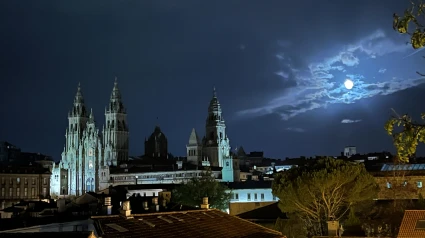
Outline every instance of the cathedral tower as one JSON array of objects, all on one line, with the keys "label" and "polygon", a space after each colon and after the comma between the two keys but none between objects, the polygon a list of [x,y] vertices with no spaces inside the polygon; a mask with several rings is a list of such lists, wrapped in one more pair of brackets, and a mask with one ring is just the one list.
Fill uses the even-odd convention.
[{"label": "cathedral tower", "polygon": [[206,121],[206,134],[203,140],[203,156],[206,156],[210,162],[211,166],[223,167],[223,159],[230,156],[230,143],[226,133],[226,129],[225,122],[222,115],[222,110],[216,94],[215,87],[213,93],[213,97],[210,102],[208,110],[208,115]]},{"label": "cathedral tower", "polygon": [[167,159],[168,157],[168,144],[166,136],[163,134],[159,126],[156,126],[153,133],[152,133],[148,139],[145,139],[145,156],[153,158],[160,158]]},{"label": "cathedral tower", "polygon": [[111,94],[110,101],[108,106],[105,110],[105,126],[103,130],[103,138],[105,146],[105,162],[109,165],[117,166],[120,162],[128,160],[129,140],[129,134],[127,120],[127,115],[126,110],[123,104],[120,91],[118,87],[117,78],[115,78],[114,86]]},{"label": "cathedral tower", "polygon": [[190,136],[188,145],[186,145],[187,151],[187,162],[191,163],[192,164],[198,165],[202,159],[202,145],[196,132],[195,128],[193,128],[191,133]]}]

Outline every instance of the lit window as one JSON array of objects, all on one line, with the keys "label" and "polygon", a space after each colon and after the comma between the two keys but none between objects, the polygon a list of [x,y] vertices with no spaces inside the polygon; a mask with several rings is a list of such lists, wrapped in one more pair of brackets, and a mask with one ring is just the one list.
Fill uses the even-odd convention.
[{"label": "lit window", "polygon": [[17,188],[16,191],[16,196],[19,197],[20,197],[20,188]]},{"label": "lit window", "polygon": [[17,178],[17,184],[20,184],[20,178]]},{"label": "lit window", "polygon": [[417,187],[420,188],[422,188],[422,181],[418,181],[417,183]]},{"label": "lit window", "polygon": [[389,190],[392,186],[390,182],[387,182],[387,188],[389,188]]}]

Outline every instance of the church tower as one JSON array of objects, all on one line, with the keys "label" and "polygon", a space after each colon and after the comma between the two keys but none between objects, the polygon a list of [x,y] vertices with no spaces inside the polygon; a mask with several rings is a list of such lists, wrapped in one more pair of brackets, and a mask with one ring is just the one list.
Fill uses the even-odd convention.
[{"label": "church tower", "polygon": [[77,92],[75,96],[72,110],[68,114],[68,120],[69,124],[66,133],[66,144],[64,150],[62,154],[62,160],[65,170],[61,174],[65,175],[67,179],[66,183],[61,184],[61,194],[79,195],[80,190],[81,186],[81,177],[79,172],[81,168],[81,158],[83,151],[83,145],[82,141],[83,137],[83,133],[86,128],[88,119],[89,119],[81,89],[80,84],[78,84]]},{"label": "church tower", "polygon": [[156,126],[153,133],[152,133],[148,139],[145,139],[145,156],[152,158],[158,158],[167,159],[168,157],[168,143],[167,139],[165,135],[161,130],[159,126]]},{"label": "church tower", "polygon": [[226,133],[226,129],[225,122],[222,115],[222,110],[216,94],[215,87],[213,93],[213,97],[210,102],[208,110],[208,115],[206,121],[206,134],[203,140],[203,156],[206,156],[210,162],[211,166],[223,167],[224,163],[223,159],[230,156],[230,143]]},{"label": "church tower", "polygon": [[129,134],[127,120],[127,115],[126,110],[123,104],[120,91],[118,87],[117,78],[115,78],[114,86],[111,94],[110,101],[108,106],[105,110],[105,123],[106,125],[103,129],[103,138],[105,146],[105,164],[110,165],[116,166],[121,162],[128,160],[129,140]]},{"label": "church tower", "polygon": [[202,146],[198,136],[194,127],[191,132],[188,145],[186,145],[187,151],[187,162],[188,162],[195,165],[199,165],[199,164],[202,159]]}]

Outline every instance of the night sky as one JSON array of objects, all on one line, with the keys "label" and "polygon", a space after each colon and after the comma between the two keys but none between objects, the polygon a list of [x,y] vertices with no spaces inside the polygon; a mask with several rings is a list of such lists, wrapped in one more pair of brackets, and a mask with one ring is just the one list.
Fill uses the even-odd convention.
[{"label": "night sky", "polygon": [[[416,52],[407,44],[408,36],[397,34],[392,28],[392,16],[394,12],[402,13],[409,4],[408,0],[364,0],[352,1],[330,0],[293,1],[271,0],[204,0],[64,1],[54,0],[32,1],[5,0],[0,2],[0,62],[1,96],[0,140],[8,141],[27,151],[48,154],[58,160],[63,149],[68,114],[80,81],[87,108],[93,108],[98,127],[103,126],[105,107],[108,103],[116,75],[128,114],[130,130],[130,155],[144,154],[144,139],[152,133],[157,122],[168,138],[169,152],[177,156],[184,156],[191,129],[195,128],[203,137],[207,109],[214,85],[222,107],[232,148],[243,145],[245,151],[265,151],[265,156],[277,158],[322,155],[339,155],[345,145],[355,145],[360,153],[393,150],[391,139],[383,128],[393,108],[398,112],[418,116],[425,108],[424,80],[415,73],[425,68],[424,52]],[[351,91],[344,88],[343,83],[348,77],[354,81],[354,87]]]}]

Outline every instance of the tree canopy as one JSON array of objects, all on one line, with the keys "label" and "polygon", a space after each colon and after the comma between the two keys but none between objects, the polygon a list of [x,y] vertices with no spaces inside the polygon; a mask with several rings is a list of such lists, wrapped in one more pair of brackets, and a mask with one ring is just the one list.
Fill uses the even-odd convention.
[{"label": "tree canopy", "polygon": [[326,158],[318,160],[313,160],[309,163],[303,166],[291,168],[292,169],[276,174],[272,187],[273,194],[279,198],[279,206],[282,212],[295,214],[305,222],[306,226],[310,228],[310,233],[314,235],[321,235],[327,221],[332,220],[339,220],[347,214],[351,207],[366,200],[371,200],[375,198],[379,189],[372,175],[367,172],[363,164],[354,163],[332,158]]},{"label": "tree canopy", "polygon": [[178,187],[174,190],[172,194],[172,198],[174,202],[189,206],[199,206],[202,202],[203,197],[207,197],[211,208],[223,210],[227,208],[230,200],[230,193],[226,192],[229,189],[224,185],[215,180],[210,171],[205,171],[201,177],[195,177],[191,178],[188,182]]},{"label": "tree canopy", "polygon": [[[409,159],[415,155],[418,144],[425,142],[425,124],[415,123],[410,116],[406,115],[401,116],[394,112],[395,115],[386,123],[385,128],[389,135],[393,137],[393,141],[397,151],[397,159],[401,162],[409,162]],[[425,11],[425,4],[421,2],[417,2],[411,1],[411,7],[405,10],[403,15],[400,16],[394,12],[393,19],[393,29],[402,34],[407,34],[410,38],[410,43],[415,50],[425,46],[425,27],[424,23]],[[425,114],[421,115],[422,120],[425,119]],[[424,74],[417,72],[420,76],[425,76]]]}]

